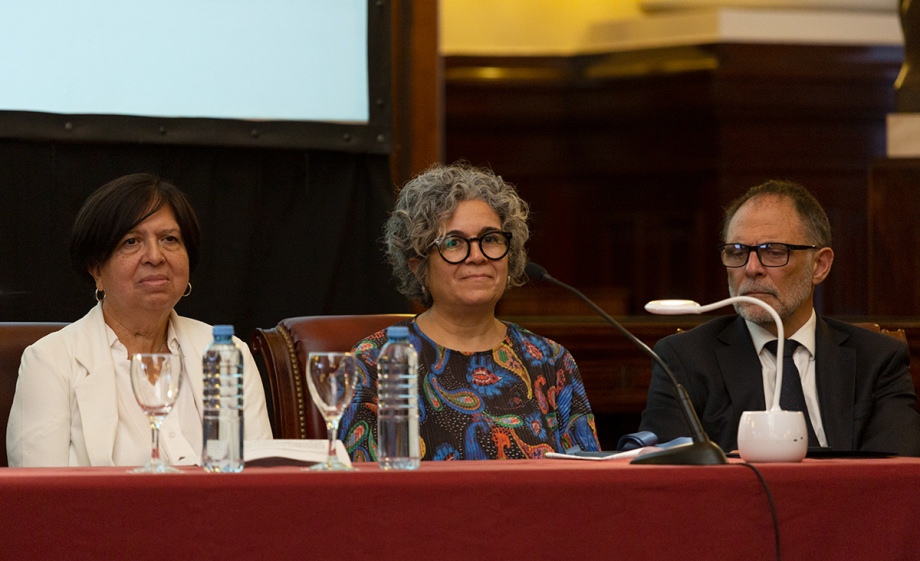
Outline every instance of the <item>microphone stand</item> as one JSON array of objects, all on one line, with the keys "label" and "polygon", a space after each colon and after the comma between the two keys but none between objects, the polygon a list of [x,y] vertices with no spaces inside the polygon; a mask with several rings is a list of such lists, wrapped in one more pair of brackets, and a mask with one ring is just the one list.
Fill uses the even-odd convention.
[{"label": "microphone stand", "polygon": [[578,290],[554,278],[543,267],[528,261],[525,271],[530,278],[549,282],[570,291],[584,301],[588,306],[653,360],[667,375],[674,386],[679,408],[691,433],[691,443],[672,447],[662,451],[645,454],[634,459],[629,463],[636,464],[683,465],[708,465],[727,464],[726,456],[719,446],[712,442],[706,434],[685,389],[678,381],[670,369],[661,357]]}]

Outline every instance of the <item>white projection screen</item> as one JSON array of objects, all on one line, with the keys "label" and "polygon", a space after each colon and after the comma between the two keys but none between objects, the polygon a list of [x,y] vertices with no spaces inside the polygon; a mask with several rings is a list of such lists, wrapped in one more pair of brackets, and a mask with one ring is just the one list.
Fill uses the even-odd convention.
[{"label": "white projection screen", "polygon": [[0,0],[0,137],[61,140],[151,142],[310,148],[389,152],[389,3],[372,0],[121,0]]}]

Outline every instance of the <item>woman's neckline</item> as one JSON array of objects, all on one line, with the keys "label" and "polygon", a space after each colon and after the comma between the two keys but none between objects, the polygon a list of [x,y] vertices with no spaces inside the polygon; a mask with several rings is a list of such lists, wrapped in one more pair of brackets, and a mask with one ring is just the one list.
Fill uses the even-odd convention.
[{"label": "woman's neckline", "polygon": [[413,332],[433,346],[438,348],[468,355],[473,355],[486,353],[490,354],[508,342],[510,330],[514,324],[497,318],[495,319],[505,326],[505,332],[500,342],[495,346],[491,348],[472,351],[466,351],[453,348],[452,347],[440,344],[432,339],[422,328],[416,321],[420,314],[413,317],[410,322]]}]

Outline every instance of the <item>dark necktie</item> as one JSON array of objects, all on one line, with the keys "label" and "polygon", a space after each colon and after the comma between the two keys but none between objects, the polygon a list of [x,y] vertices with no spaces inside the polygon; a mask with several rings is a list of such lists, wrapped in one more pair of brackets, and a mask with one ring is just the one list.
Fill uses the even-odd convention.
[{"label": "dark necktie", "polygon": [[[820,446],[812,425],[805,399],[799,372],[793,360],[793,354],[799,343],[794,340],[786,340],[784,346],[782,386],[780,396],[780,408],[787,411],[801,411],[804,415],[808,432],[809,446],[816,447]],[[766,343],[765,348],[771,352],[775,358],[777,349],[777,339]]]}]

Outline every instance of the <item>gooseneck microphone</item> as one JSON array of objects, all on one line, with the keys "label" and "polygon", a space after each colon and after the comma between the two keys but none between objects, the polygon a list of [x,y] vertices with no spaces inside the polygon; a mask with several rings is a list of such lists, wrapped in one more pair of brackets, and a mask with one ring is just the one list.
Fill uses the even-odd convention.
[{"label": "gooseneck microphone", "polygon": [[524,271],[530,279],[537,281],[545,281],[561,287],[575,294],[607,322],[628,339],[649,357],[666,373],[674,387],[679,408],[691,433],[692,443],[673,447],[657,452],[646,454],[633,459],[630,463],[641,464],[687,465],[705,465],[726,464],[727,460],[723,451],[708,438],[684,388],[678,381],[666,363],[661,357],[578,290],[552,277],[545,268],[533,262],[528,262]]}]

